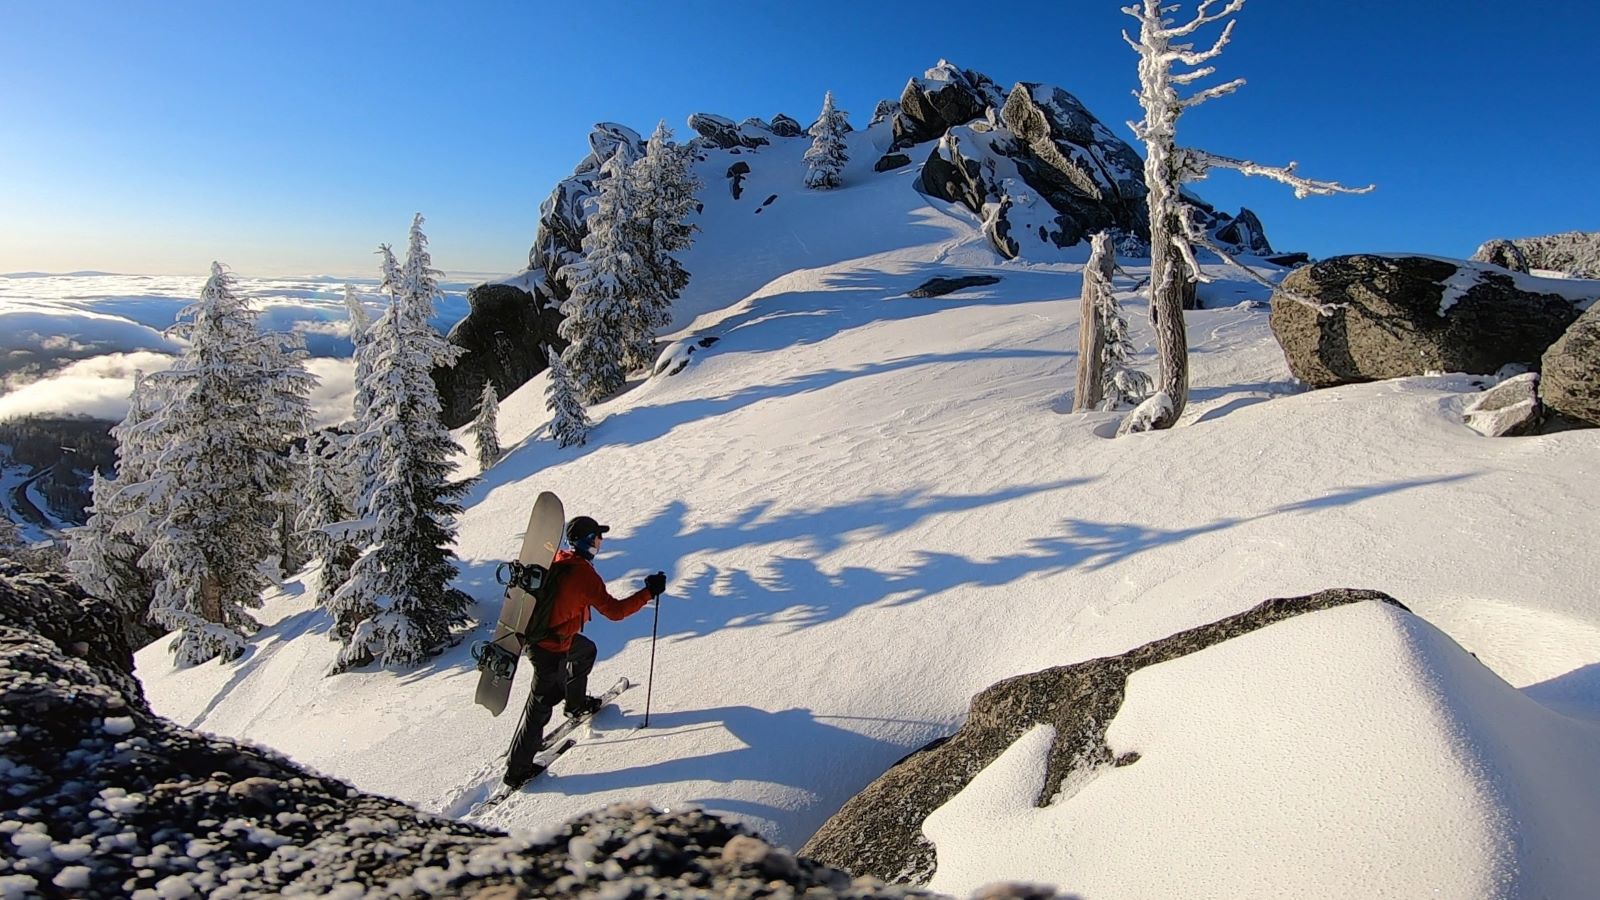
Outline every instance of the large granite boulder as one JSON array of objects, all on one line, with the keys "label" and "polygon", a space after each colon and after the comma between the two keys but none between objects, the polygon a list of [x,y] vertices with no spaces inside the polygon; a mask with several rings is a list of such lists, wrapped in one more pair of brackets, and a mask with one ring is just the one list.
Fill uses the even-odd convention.
[{"label": "large granite boulder", "polygon": [[787,115],[780,113],[773,118],[770,124],[771,131],[778,137],[803,137],[807,133],[797,120]]},{"label": "large granite boulder", "polygon": [[725,117],[707,113],[695,113],[690,116],[687,125],[698,134],[702,146],[724,149],[743,148],[756,148],[767,145],[771,142],[757,132],[772,132],[771,126],[757,120],[749,120],[742,126]]},{"label": "large granite boulder", "polygon": [[1539,270],[1560,273],[1573,278],[1600,279],[1600,232],[1571,231],[1557,234],[1517,239],[1493,239],[1482,244],[1471,258],[1475,261],[1486,262],[1520,272]]},{"label": "large granite boulder", "polygon": [[536,835],[508,836],[429,814],[312,772],[273,752],[184,729],[151,713],[130,674],[131,658],[68,584],[0,569],[0,766],[7,790],[0,793],[0,895],[50,898],[342,896],[517,898],[682,897],[918,897],[918,893],[851,876],[770,846],[743,827],[691,809],[669,813],[642,806],[612,806]]},{"label": "large granite boulder", "polygon": [[[1444,371],[1490,374],[1511,363],[1532,367],[1579,314],[1571,299],[1521,288],[1511,274],[1492,266],[1427,257],[1356,255],[1327,259],[1289,274],[1272,298],[1271,326],[1294,375],[1314,388]],[[1287,292],[1337,308],[1328,316],[1286,296]]]},{"label": "large granite boulder", "polygon": [[1040,724],[1055,726],[1055,739],[1037,804],[1046,805],[1073,772],[1092,767],[1133,761],[1115,759],[1105,741],[1106,730],[1122,705],[1129,676],[1141,668],[1181,657],[1298,614],[1368,600],[1401,605],[1383,593],[1358,590],[1329,590],[1305,597],[1269,600],[1246,612],[1139,647],[1120,656],[1097,659],[1007,679],[981,692],[973,699],[968,720],[954,736],[930,745],[901,761],[841,808],[801,849],[802,855],[855,872],[900,883],[925,884],[936,869],[935,851],[921,831],[926,818],[960,792],[1026,732]]},{"label": "large granite boulder", "polygon": [[1546,406],[1567,418],[1593,426],[1600,426],[1600,302],[1597,302],[1578,318],[1559,339],[1552,344],[1541,358],[1542,375],[1539,384],[1540,397]]},{"label": "large granite boulder", "polygon": [[540,278],[524,278],[522,282],[534,288],[532,293],[514,285],[502,283],[479,284],[468,291],[469,313],[451,330],[447,340],[466,350],[453,366],[436,369],[433,374],[440,396],[442,418],[447,428],[456,428],[475,418],[485,381],[491,381],[502,398],[547,367],[546,346],[562,351],[568,343],[556,333],[562,319],[558,303]]}]

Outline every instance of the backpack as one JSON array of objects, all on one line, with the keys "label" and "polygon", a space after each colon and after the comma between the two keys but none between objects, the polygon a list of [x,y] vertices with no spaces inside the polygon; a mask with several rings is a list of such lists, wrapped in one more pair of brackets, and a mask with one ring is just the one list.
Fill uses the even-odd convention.
[{"label": "backpack", "polygon": [[550,620],[558,592],[558,586],[563,574],[570,565],[570,560],[563,560],[551,565],[542,583],[530,592],[534,598],[535,604],[523,633],[524,647],[530,651],[533,646],[551,635]]}]

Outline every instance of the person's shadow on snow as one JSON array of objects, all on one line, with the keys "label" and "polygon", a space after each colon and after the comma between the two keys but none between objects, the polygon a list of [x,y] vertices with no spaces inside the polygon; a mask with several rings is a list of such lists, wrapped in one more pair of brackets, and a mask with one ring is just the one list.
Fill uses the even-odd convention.
[{"label": "person's shadow on snow", "polygon": [[[536,782],[538,792],[573,796],[602,791],[648,788],[676,782],[703,781],[726,784],[742,781],[768,782],[797,789],[793,809],[710,792],[691,801],[709,809],[793,823],[787,834],[767,836],[782,842],[803,840],[819,828],[826,818],[908,752],[905,746],[876,739],[827,721],[849,722],[849,717],[817,717],[808,709],[762,710],[745,705],[709,709],[651,714],[649,729],[625,732],[618,729],[596,743],[613,744],[641,741],[671,741],[697,729],[723,727],[740,746],[715,752],[591,774],[562,775],[559,763],[552,769],[553,778]],[[941,732],[935,723],[906,722],[906,727],[926,729],[930,740]]]}]

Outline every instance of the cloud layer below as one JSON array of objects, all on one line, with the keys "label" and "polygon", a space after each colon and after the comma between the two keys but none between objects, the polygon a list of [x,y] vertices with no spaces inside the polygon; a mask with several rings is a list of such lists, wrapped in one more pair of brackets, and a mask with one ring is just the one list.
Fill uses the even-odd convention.
[{"label": "cloud layer below", "polygon": [[[83,415],[119,421],[125,414],[135,372],[167,369],[183,343],[164,334],[185,307],[197,299],[205,279],[197,276],[125,276],[96,273],[71,275],[0,275],[0,420],[25,416]],[[352,281],[324,277],[280,279],[238,277],[238,291],[254,300],[265,329],[301,333],[312,356],[307,366],[321,381],[313,397],[319,424],[330,424],[350,416],[353,381],[348,320],[343,300],[345,283],[353,284],[374,320],[386,302],[373,279]],[[468,282],[442,282],[444,294],[433,325],[445,333],[466,314]]]}]

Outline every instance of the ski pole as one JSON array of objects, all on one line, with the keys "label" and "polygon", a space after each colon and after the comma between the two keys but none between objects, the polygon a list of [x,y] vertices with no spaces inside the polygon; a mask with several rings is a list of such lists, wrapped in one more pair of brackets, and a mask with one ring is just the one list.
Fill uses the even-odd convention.
[{"label": "ski pole", "polygon": [[644,720],[639,728],[648,728],[653,688],[653,676],[659,620],[660,600],[663,594],[655,597],[655,607],[652,634],[651,653],[649,667],[649,674],[647,678],[647,699]]}]

